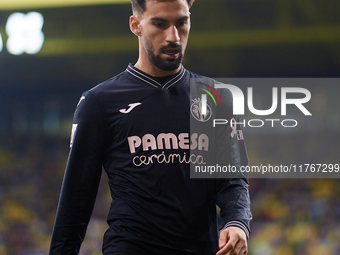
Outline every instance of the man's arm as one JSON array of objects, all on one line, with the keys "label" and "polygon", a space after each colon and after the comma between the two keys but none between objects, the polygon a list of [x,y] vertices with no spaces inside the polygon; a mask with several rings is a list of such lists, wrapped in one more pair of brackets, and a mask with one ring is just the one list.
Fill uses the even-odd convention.
[{"label": "man's arm", "polygon": [[89,91],[81,97],[75,113],[72,136],[71,147],[63,181],[52,237],[49,255],[57,255],[79,254],[80,246],[85,236],[86,229],[92,213],[96,197],[101,176],[104,153],[105,136],[104,125],[98,105],[93,95]]},{"label": "man's arm", "polygon": [[222,94],[225,100],[223,103],[224,107],[219,109],[217,117],[228,120],[228,124],[216,128],[217,146],[216,160],[221,165],[229,165],[236,169],[236,173],[231,173],[224,179],[217,179],[215,183],[216,201],[217,205],[221,208],[220,216],[224,225],[220,232],[219,248],[222,249],[216,254],[220,255],[225,254],[246,254],[247,250],[247,242],[250,232],[250,221],[252,217],[250,209],[249,185],[247,175],[241,172],[241,166],[248,166],[248,158],[243,133],[240,126],[238,117],[233,114],[232,103],[233,99],[229,90],[223,90]]}]

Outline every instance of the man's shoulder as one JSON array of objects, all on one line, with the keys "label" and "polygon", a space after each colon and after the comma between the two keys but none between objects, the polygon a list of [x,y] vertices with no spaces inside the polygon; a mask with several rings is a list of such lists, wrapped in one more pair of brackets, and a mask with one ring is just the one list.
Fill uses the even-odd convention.
[{"label": "man's shoulder", "polygon": [[100,83],[89,90],[92,93],[96,95],[99,95],[103,93],[106,93],[116,88],[118,88],[127,82],[128,78],[125,74],[125,71],[123,71],[115,76]]},{"label": "man's shoulder", "polygon": [[192,71],[188,70],[187,71],[189,74],[191,79],[195,79],[208,80],[212,82],[215,80],[207,76],[203,75],[201,75]]},{"label": "man's shoulder", "polygon": [[190,71],[187,71],[190,73],[191,85],[191,90],[193,91],[198,89],[200,92],[202,89],[207,89],[208,91],[212,91],[211,90],[215,93],[221,94],[229,100],[232,98],[232,94],[230,90],[224,86],[221,86],[223,83],[218,80],[218,78],[213,78],[203,75],[198,74]]}]

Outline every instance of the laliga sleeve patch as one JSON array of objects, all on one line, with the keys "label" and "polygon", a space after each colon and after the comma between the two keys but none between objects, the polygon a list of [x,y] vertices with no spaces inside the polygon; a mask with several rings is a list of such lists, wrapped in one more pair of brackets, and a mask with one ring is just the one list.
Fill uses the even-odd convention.
[{"label": "laliga sleeve patch", "polygon": [[76,131],[78,124],[73,124],[72,127],[72,129],[70,141],[70,149],[72,147]]}]

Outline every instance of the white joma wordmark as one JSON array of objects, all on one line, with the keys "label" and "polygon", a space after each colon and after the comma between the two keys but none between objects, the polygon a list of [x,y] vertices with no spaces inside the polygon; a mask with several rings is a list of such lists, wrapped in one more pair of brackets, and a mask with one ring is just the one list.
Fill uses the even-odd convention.
[{"label": "white joma wordmark", "polygon": [[143,103],[136,102],[138,103],[134,103],[127,105],[130,107],[127,109],[120,109],[119,111],[122,113],[126,114],[130,112],[136,107],[142,104]]}]

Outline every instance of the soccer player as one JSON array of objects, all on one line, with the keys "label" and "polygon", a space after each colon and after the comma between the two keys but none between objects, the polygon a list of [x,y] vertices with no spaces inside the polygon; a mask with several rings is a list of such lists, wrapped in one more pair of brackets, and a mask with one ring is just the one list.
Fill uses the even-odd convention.
[{"label": "soccer player", "polygon": [[[250,231],[249,224],[251,217],[247,178],[230,178],[220,179],[190,178],[190,164],[200,152],[208,150],[208,134],[203,134],[205,139],[200,139],[200,134],[190,134],[190,121],[196,112],[191,111],[193,99],[190,93],[190,80],[203,77],[186,70],[181,64],[187,43],[190,29],[190,8],[194,0],[132,0],[133,14],[130,18],[130,29],[139,39],[139,58],[135,64],[129,64],[125,71],[84,93],[81,97],[75,113],[71,141],[71,148],[65,172],[51,243],[50,255],[78,254],[80,249],[93,208],[101,175],[103,168],[108,175],[112,201],[107,220],[109,227],[104,236],[102,250],[105,255],[197,255],[248,254],[247,241]],[[235,130],[229,127],[228,134],[220,139],[225,156],[229,163],[238,167],[248,162],[243,140],[232,134]],[[229,91],[224,91],[224,95],[227,118],[232,118],[232,99]],[[216,220],[216,203],[221,209],[222,230],[218,231]],[[188,156],[192,151],[194,156]]]}]

